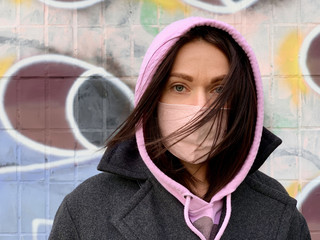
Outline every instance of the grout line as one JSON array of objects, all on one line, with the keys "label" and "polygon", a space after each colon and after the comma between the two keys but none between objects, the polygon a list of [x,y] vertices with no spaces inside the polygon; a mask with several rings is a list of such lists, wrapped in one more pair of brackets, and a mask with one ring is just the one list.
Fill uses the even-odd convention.
[{"label": "grout line", "polygon": [[[46,200],[45,207],[45,214],[46,218],[49,218],[50,200],[50,169],[46,166],[48,165],[50,160],[49,157],[48,151],[46,146],[45,144],[44,158],[46,169],[44,170],[45,178],[46,191],[45,196]],[[49,9],[47,5],[43,3],[44,13],[44,47],[45,49],[44,54],[49,54]],[[45,142],[48,142],[49,138],[49,134],[47,131],[48,128],[44,128],[44,134]],[[46,93],[45,106],[46,110],[45,113],[46,113],[51,110],[50,109],[48,105],[48,102],[47,95]],[[49,85],[47,80],[45,83],[46,91],[50,92],[50,83]],[[47,114],[45,114],[45,126],[49,128],[48,123]],[[47,225],[45,229],[46,234],[49,230]]]},{"label": "grout line", "polygon": [[[17,199],[17,214],[18,220],[17,218],[18,228],[18,236],[21,236],[22,223],[21,218],[22,220],[22,189],[21,182],[22,184],[21,178],[21,174],[19,171],[17,174],[17,196],[18,194]],[[21,150],[19,145],[16,146],[16,151],[17,155],[18,165],[21,165]]]},{"label": "grout line", "polygon": [[[78,59],[78,20],[78,13],[77,9],[74,9],[72,13],[73,15],[73,23],[72,27],[73,33],[73,54],[76,59]],[[74,148],[74,167],[73,165],[74,173],[73,182],[75,188],[77,186],[78,172],[78,165],[76,151]],[[77,143],[75,146],[76,149]],[[79,94],[75,95],[78,96],[78,95]],[[77,114],[79,112],[78,110]],[[79,120],[79,115],[78,118]],[[73,127],[72,125],[71,127]],[[78,101],[77,102],[78,104]]]},{"label": "grout line", "polygon": [[78,37],[77,39],[78,35],[78,20],[77,22],[78,18],[77,9],[75,9],[72,11],[73,17],[73,22],[72,26],[73,36],[73,57],[78,58]]},{"label": "grout line", "polygon": [[[275,64],[274,59],[274,34],[274,28],[273,9],[273,3],[272,6],[272,10],[271,8],[272,14],[272,15],[270,23],[270,33],[269,35],[270,51],[271,49],[270,56],[271,71],[270,78],[270,103],[271,101],[270,105],[273,106],[274,106],[274,96],[275,92],[274,73],[275,69],[274,64]],[[271,108],[270,117],[270,125],[271,129],[274,128],[274,112],[273,108]],[[272,156],[270,163],[270,173],[273,178],[274,176],[274,157]]]},{"label": "grout line", "polygon": [[[18,235],[19,239],[21,238],[22,224],[22,195],[21,176],[21,172],[18,171],[16,177],[17,175],[17,219]],[[21,15],[21,2],[19,2],[16,6],[17,12],[17,16],[16,23],[17,23],[16,30],[16,36],[18,40],[19,38],[16,51],[17,55],[17,60],[20,60],[20,39],[19,39],[21,28],[20,29]],[[20,166],[21,164],[21,147],[19,143],[17,143],[16,148],[16,160],[18,165]],[[17,124],[17,128],[21,127],[20,126],[20,106],[18,105],[17,111],[16,114],[17,120],[16,118]],[[17,102],[19,103],[19,98],[20,84],[18,85],[17,83],[16,90]]]},{"label": "grout line", "polygon": [[[298,185],[301,185],[302,181],[302,171],[301,167],[302,151],[302,137],[301,133],[302,127],[302,93],[300,89],[298,92],[299,96],[298,97],[298,114],[297,112],[298,118],[298,127],[297,131],[298,145]],[[299,8],[297,15],[297,27],[298,37],[298,41],[299,43],[302,37],[301,32],[301,2],[300,0],[296,0],[298,1],[298,10]],[[297,84],[299,84],[298,81],[300,81],[303,76],[302,77],[302,73],[297,80]],[[298,69],[300,69],[300,67],[298,64]],[[300,55],[300,53],[298,56],[299,59]],[[298,194],[299,192],[299,187],[298,189]],[[298,63],[299,65],[299,60]]]}]

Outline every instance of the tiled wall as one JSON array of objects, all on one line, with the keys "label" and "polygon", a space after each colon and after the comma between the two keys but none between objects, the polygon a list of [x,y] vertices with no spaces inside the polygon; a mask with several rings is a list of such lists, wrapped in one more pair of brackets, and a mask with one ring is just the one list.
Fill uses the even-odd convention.
[{"label": "tiled wall", "polygon": [[97,173],[96,167],[103,151],[99,150],[106,138],[132,109],[133,89],[144,53],[157,32],[174,20],[193,15],[198,15],[218,19],[230,23],[243,33],[256,52],[261,68],[265,93],[265,126],[280,136],[284,142],[263,167],[263,171],[279,180],[293,197],[297,198],[299,206],[307,220],[314,239],[320,239],[320,58],[320,1],[308,0],[216,0],[212,1],[190,0],[59,0],[0,0],[0,240],[25,239],[39,240],[47,239],[56,210],[64,196],[85,179]]}]

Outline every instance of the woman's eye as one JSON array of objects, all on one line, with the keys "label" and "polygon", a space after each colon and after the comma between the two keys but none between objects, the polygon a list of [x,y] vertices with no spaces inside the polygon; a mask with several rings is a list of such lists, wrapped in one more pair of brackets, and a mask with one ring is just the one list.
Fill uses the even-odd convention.
[{"label": "woman's eye", "polygon": [[214,92],[219,94],[222,93],[223,89],[223,86],[220,86],[216,88],[215,87]]},{"label": "woman's eye", "polygon": [[185,87],[181,85],[175,85],[174,88],[175,91],[178,92],[183,92],[185,89]]}]

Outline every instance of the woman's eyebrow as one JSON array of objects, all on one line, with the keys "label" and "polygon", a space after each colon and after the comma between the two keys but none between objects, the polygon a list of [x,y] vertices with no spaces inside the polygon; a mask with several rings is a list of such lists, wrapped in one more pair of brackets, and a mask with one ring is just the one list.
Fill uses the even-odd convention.
[{"label": "woman's eyebrow", "polygon": [[[194,79],[190,76],[182,73],[172,73],[171,72],[170,77],[175,77],[179,78],[192,82],[193,80]],[[213,83],[220,81],[223,81],[225,79],[226,75],[227,74],[222,74],[224,75],[219,75],[215,77],[212,78],[210,82]]]},{"label": "woman's eyebrow", "polygon": [[211,79],[211,83],[220,82],[224,80],[226,76],[226,74],[222,74],[224,75],[220,75],[215,77]]},{"label": "woman's eyebrow", "polygon": [[181,78],[188,81],[192,82],[193,80],[194,79],[190,76],[182,73],[172,73],[171,72],[170,77],[174,77]]}]

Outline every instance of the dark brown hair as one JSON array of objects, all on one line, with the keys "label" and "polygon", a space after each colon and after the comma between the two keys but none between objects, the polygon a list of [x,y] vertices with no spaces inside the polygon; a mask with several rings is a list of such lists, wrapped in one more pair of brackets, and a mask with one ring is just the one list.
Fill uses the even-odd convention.
[{"label": "dark brown hair", "polygon": [[[183,166],[180,161],[166,150],[162,143],[164,139],[160,133],[157,117],[157,107],[163,90],[168,79],[176,56],[181,47],[185,44],[196,39],[202,39],[220,49],[228,59],[230,68],[228,74],[224,80],[223,90],[217,99],[211,104],[208,110],[192,123],[183,129],[179,129],[176,133],[180,138],[188,135],[209,121],[217,121],[218,125],[217,133],[210,152],[208,155],[207,179],[209,184],[208,190],[203,199],[208,200],[234,178],[241,168],[245,161],[253,141],[255,126],[257,115],[257,105],[255,83],[251,65],[247,56],[243,50],[229,34],[219,29],[207,26],[199,26],[193,28],[182,36],[178,40],[167,53],[155,72],[149,85],[135,108],[126,121],[119,128],[119,130],[111,140],[107,143],[107,147],[112,147],[124,140],[131,138],[135,135],[135,129],[138,124],[142,124],[147,151],[151,159],[158,167],[162,171],[170,177],[188,188],[195,183],[195,179],[191,175]],[[218,143],[217,140],[222,131],[220,131],[223,114],[227,114],[227,128],[222,137],[222,141]],[[226,106],[231,108],[227,111],[221,111]]]}]

